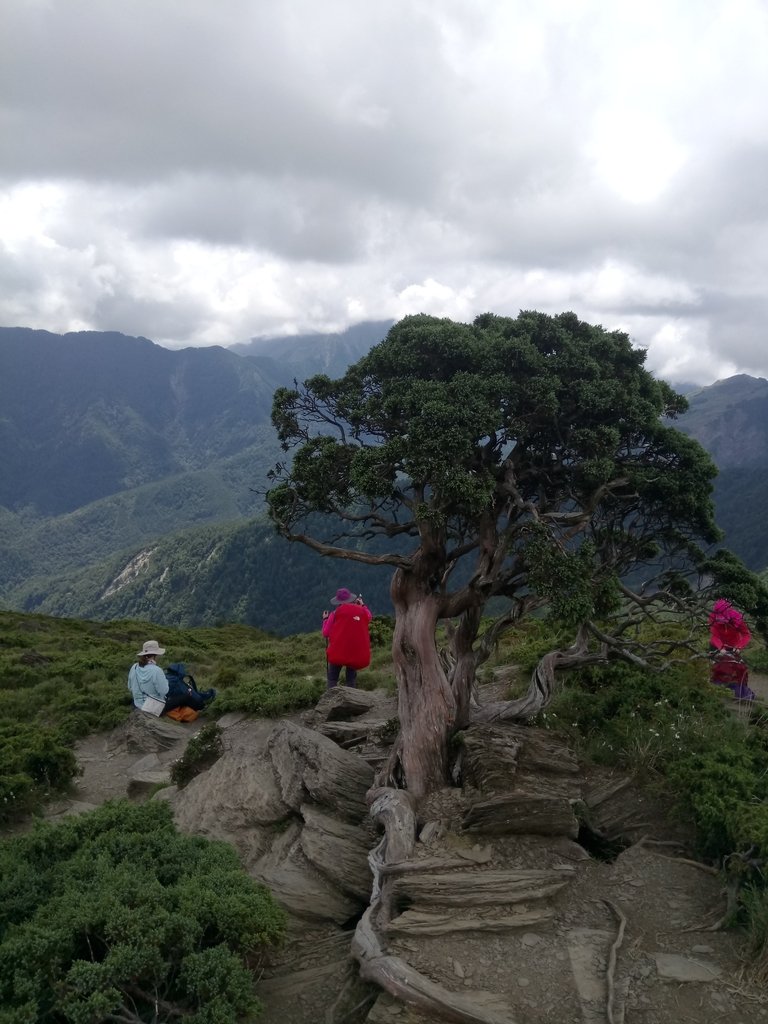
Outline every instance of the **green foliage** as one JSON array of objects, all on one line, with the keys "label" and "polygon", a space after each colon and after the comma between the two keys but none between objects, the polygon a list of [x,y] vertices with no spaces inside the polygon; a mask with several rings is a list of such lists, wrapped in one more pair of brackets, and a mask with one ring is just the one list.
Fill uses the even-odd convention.
[{"label": "green foliage", "polygon": [[74,752],[62,742],[61,733],[51,728],[38,728],[28,723],[16,724],[4,721],[0,726],[0,823],[22,809],[28,809],[34,793],[47,794],[65,789],[78,771]]},{"label": "green foliage", "polygon": [[214,722],[206,725],[194,736],[190,740],[182,756],[172,766],[170,772],[171,781],[177,786],[182,787],[198,774],[212,765],[221,756],[223,749],[221,738],[221,731]]},{"label": "green foliage", "polygon": [[706,681],[706,668],[694,665],[672,669],[664,673],[646,672],[621,661],[606,667],[588,667],[569,674],[568,684],[542,715],[543,724],[574,732],[581,740],[590,756],[599,763],[613,764],[635,773],[665,772],[684,758],[709,747],[714,729],[721,739],[728,723],[719,695]]},{"label": "green foliage", "polygon": [[370,624],[369,630],[372,648],[379,647],[390,649],[394,631],[394,619],[389,616],[375,616],[372,620]]},{"label": "green foliage", "polygon": [[278,717],[289,712],[314,705],[321,695],[325,687],[324,677],[318,674],[303,678],[286,678],[282,674],[271,676],[258,675],[242,682],[223,695],[218,701],[217,712],[234,711],[244,711],[254,715],[268,717]]},{"label": "green foliage", "polygon": [[[64,790],[75,776],[77,768],[72,746],[76,740],[91,733],[109,730],[123,721],[133,710],[126,684],[127,673],[141,644],[149,637],[159,638],[167,652],[165,661],[184,661],[202,689],[215,685],[220,693],[207,715],[239,710],[261,715],[278,715],[315,704],[325,686],[325,645],[319,629],[312,634],[280,639],[249,627],[237,625],[192,630],[163,627],[140,621],[93,622],[52,618],[0,611],[0,823],[35,809],[49,794]],[[388,648],[374,647],[372,669],[360,674],[361,685],[386,685],[392,675]]]},{"label": "green foliage", "polygon": [[695,664],[655,675],[618,662],[607,667],[582,669],[569,675],[567,686],[540,717],[540,724],[574,736],[586,753],[599,762],[615,765],[652,781],[656,788],[667,795],[694,825],[699,853],[722,867],[740,882],[740,915],[750,930],[755,950],[760,954],[763,974],[768,978],[768,892],[765,865],[768,860],[768,805],[765,799],[765,781],[768,776],[768,729],[764,720],[746,727],[729,715],[723,702],[724,693],[707,682],[707,665]]},{"label": "green foliage", "polygon": [[231,846],[177,834],[168,806],[160,800],[137,806],[118,801],[58,825],[40,825],[32,832],[1,843],[0,853],[0,1021],[51,1020],[91,1024],[110,1019],[161,1022],[183,1018],[193,1024],[230,1024],[254,1016],[259,1009],[247,960],[284,937],[285,917],[266,890],[252,882],[242,869]]},{"label": "green foliage", "polygon": [[[181,627],[214,626],[224,622],[243,623],[283,635],[317,628],[321,613],[340,584],[365,593],[367,602],[374,612],[389,610],[389,574],[384,567],[349,565],[340,581],[338,565],[329,559],[318,560],[312,552],[277,537],[271,524],[259,519],[185,530],[150,545],[110,557],[77,572],[57,577],[31,578],[9,595],[14,604],[27,610],[50,615],[74,615],[90,619],[144,619]],[[130,570],[140,565],[141,571]]]},{"label": "green foliage", "polygon": [[566,626],[577,626],[586,620],[602,617],[618,608],[620,595],[618,581],[612,572],[601,570],[597,549],[593,542],[585,542],[574,550],[553,546],[542,529],[537,529],[527,545],[526,557],[531,566],[528,576],[529,587],[546,599],[551,619]]},{"label": "green foliage", "polygon": [[[571,632],[561,628],[549,618],[528,618],[515,627],[506,631],[488,662],[489,667],[512,664],[519,666],[524,676],[529,676],[542,657],[547,653],[570,642]],[[487,619],[483,625],[483,631],[491,624]]]}]

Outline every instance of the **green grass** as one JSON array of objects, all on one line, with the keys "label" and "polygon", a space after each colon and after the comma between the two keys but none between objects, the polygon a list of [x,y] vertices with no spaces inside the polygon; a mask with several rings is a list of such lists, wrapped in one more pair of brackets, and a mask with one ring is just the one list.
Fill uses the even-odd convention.
[{"label": "green grass", "polygon": [[[91,733],[109,730],[126,719],[132,710],[126,675],[145,639],[156,638],[167,651],[161,662],[184,661],[202,690],[215,686],[220,695],[208,713],[213,719],[227,711],[242,711],[261,716],[279,716],[315,704],[325,687],[325,644],[320,632],[284,638],[242,625],[192,629],[171,628],[140,621],[93,622],[0,611],[0,822],[35,809],[49,794],[66,789],[78,770],[72,750],[74,741]],[[391,622],[375,619],[372,629],[373,666],[359,675],[361,687],[392,686],[390,652]]]}]

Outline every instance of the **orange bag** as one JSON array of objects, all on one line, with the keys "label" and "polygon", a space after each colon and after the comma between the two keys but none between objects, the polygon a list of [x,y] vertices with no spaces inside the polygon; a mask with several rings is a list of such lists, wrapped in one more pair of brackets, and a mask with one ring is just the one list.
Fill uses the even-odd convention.
[{"label": "orange bag", "polygon": [[166,716],[180,722],[192,722],[198,718],[198,712],[189,706],[180,706],[182,707],[173,708],[166,712]]}]

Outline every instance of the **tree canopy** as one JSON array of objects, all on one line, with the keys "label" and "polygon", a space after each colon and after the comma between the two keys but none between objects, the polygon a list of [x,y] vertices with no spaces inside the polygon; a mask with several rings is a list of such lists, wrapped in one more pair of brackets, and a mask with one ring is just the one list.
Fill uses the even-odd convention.
[{"label": "tree canopy", "polygon": [[[276,393],[272,416],[283,448],[295,450],[292,465],[277,467],[268,499],[270,512],[281,533],[326,555],[394,567],[391,594],[397,615],[393,651],[400,693],[401,759],[408,786],[423,792],[445,773],[446,738],[431,751],[423,738],[430,732],[445,737],[468,718],[480,618],[490,598],[508,599],[507,621],[545,603],[573,626],[596,621],[621,607],[635,591],[626,581],[635,579],[645,602],[663,590],[658,573],[676,573],[679,590],[682,571],[702,568],[706,548],[719,539],[710,496],[716,469],[702,446],[673,428],[671,421],[686,408],[685,400],[644,368],[645,352],[632,346],[626,334],[581,322],[574,314],[522,313],[516,319],[484,314],[468,325],[422,315],[406,318],[338,381],[321,375]],[[449,674],[434,647],[437,620],[459,619]]]}]

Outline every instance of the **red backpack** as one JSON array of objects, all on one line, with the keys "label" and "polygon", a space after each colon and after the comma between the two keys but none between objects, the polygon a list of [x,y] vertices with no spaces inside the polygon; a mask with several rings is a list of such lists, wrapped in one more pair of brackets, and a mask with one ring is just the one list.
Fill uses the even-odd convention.
[{"label": "red backpack", "polygon": [[369,627],[370,613],[364,606],[352,603],[346,603],[338,606],[333,614],[333,620],[330,631],[327,653],[328,661],[333,664],[345,666],[356,670],[368,667],[371,659]]}]

